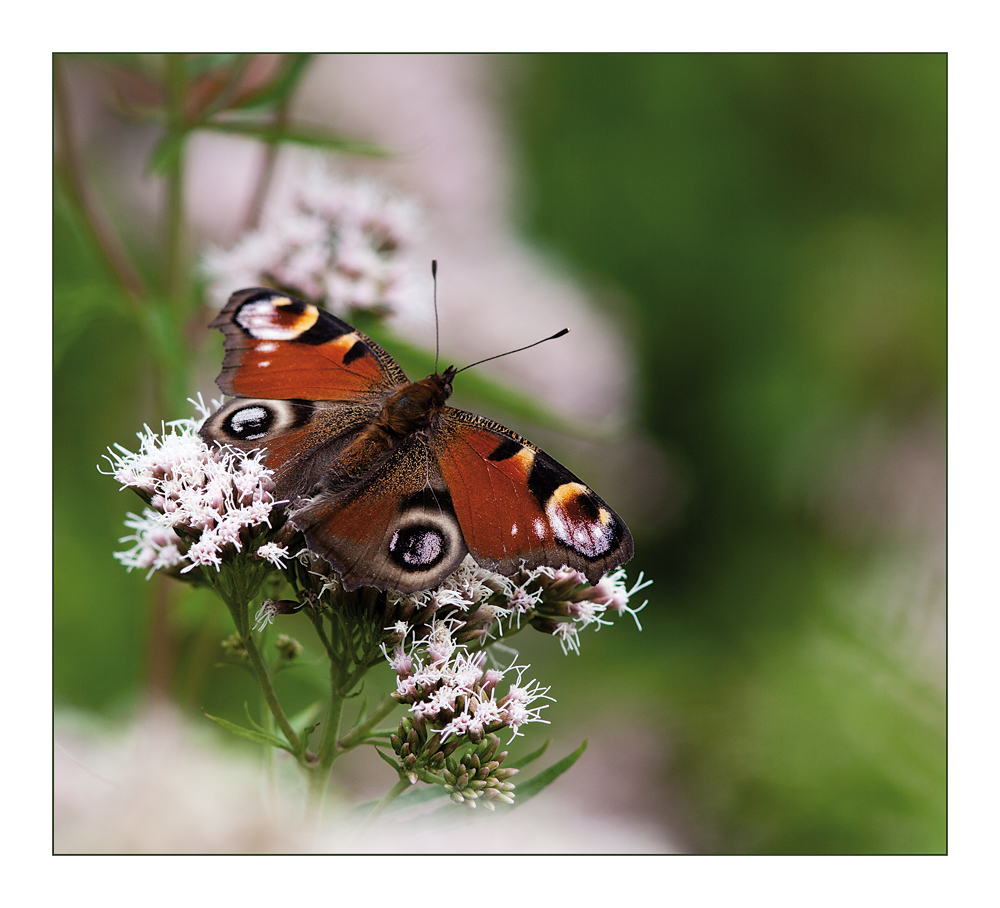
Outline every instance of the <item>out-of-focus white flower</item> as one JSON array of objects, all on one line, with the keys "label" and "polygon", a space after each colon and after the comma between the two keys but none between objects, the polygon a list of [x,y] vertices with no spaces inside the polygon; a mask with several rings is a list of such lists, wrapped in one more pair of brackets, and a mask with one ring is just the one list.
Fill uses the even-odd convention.
[{"label": "out-of-focus white flower", "polygon": [[[275,503],[273,496],[273,474],[261,461],[262,452],[249,454],[233,449],[206,445],[197,432],[209,411],[199,399],[195,404],[201,412],[201,419],[180,419],[164,425],[158,434],[146,426],[139,434],[139,452],[132,452],[120,445],[108,449],[112,476],[124,487],[132,487],[149,503],[141,515],[129,514],[126,526],[135,531],[119,541],[135,543],[131,549],[114,554],[125,567],[148,569],[148,576],[158,569],[181,566],[182,574],[200,565],[221,568],[223,555],[229,545],[240,551],[247,540],[244,531],[267,523]],[[272,543],[261,547],[261,556],[278,565],[288,551]]]},{"label": "out-of-focus white flower", "polygon": [[246,233],[230,250],[211,249],[201,264],[209,279],[210,297],[221,306],[234,290],[259,285],[280,287],[347,317],[354,310],[371,309],[389,314],[413,315],[424,302],[417,282],[425,271],[417,268],[410,252],[418,231],[419,216],[413,201],[391,193],[375,181],[341,181],[318,166],[311,168],[291,196],[266,212],[260,228]]}]

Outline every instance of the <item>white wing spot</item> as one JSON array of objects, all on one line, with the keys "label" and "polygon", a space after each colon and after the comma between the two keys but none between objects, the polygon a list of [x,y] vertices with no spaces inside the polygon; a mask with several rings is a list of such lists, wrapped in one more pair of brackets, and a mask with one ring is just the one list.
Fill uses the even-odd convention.
[{"label": "white wing spot", "polygon": [[555,536],[569,548],[591,558],[598,557],[609,550],[614,540],[614,522],[610,513],[603,507],[599,508],[596,520],[582,518],[576,508],[572,514],[568,509],[582,496],[590,494],[587,488],[578,483],[566,483],[555,491],[550,498],[546,508],[546,513],[551,523]]}]

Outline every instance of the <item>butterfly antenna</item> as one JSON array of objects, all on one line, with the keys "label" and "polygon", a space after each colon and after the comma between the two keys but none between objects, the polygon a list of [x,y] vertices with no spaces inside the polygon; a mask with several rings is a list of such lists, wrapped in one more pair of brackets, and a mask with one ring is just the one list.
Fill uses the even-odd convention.
[{"label": "butterfly antenna", "polygon": [[433,292],[435,323],[435,341],[436,345],[435,352],[435,362],[434,373],[438,374],[439,344],[439,325],[437,303],[437,286],[436,282],[437,268],[437,260],[433,258],[431,266],[433,285]]},{"label": "butterfly antenna", "polygon": [[566,335],[570,329],[565,328],[551,336],[528,345],[472,363],[456,371],[455,374],[481,364],[498,358],[529,349],[543,343]]}]

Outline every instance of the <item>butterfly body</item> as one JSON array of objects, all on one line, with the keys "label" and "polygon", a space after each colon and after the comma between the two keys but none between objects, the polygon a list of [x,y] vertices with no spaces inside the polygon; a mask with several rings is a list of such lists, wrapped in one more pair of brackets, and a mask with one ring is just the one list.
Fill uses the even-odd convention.
[{"label": "butterfly body", "polygon": [[526,567],[570,565],[594,581],[632,556],[632,540],[626,525],[602,500],[570,472],[518,434],[493,421],[446,405],[456,371],[453,367],[411,383],[393,358],[373,341],[327,311],[275,291],[257,288],[236,292],[212,326],[224,331],[226,356],[217,383],[232,399],[206,421],[200,432],[205,439],[245,450],[266,449],[266,464],[275,471],[276,496],[288,502],[288,519],[304,536],[309,548],[336,566],[349,590],[364,585],[410,592],[431,588],[455,570],[469,551],[482,566],[508,576]]}]

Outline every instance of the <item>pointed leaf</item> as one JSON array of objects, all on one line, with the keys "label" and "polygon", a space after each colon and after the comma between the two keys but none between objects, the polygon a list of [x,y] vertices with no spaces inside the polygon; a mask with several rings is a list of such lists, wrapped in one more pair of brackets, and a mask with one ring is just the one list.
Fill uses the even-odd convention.
[{"label": "pointed leaf", "polygon": [[303,123],[280,125],[268,122],[228,120],[226,121],[214,121],[198,124],[198,129],[252,138],[269,144],[287,142],[339,151],[346,153],[374,157],[388,157],[387,153],[381,147],[369,142],[342,138],[320,127]]},{"label": "pointed leaf", "polygon": [[386,809],[386,813],[395,813],[416,808],[439,801],[451,801],[448,794],[440,785],[422,787],[413,786],[401,795],[391,804]]},{"label": "pointed leaf", "polygon": [[546,751],[552,739],[548,739],[539,749],[531,753],[516,760],[508,760],[503,763],[505,767],[520,769],[542,756]]},{"label": "pointed leaf", "polygon": [[169,132],[160,140],[154,148],[147,163],[147,172],[151,174],[164,175],[176,166],[182,152],[187,132]]},{"label": "pointed leaf", "polygon": [[273,82],[259,93],[246,97],[233,106],[234,109],[242,109],[253,110],[280,104],[296,89],[312,60],[314,54],[308,53],[290,54],[282,70]]},{"label": "pointed leaf", "polygon": [[380,757],[387,763],[398,773],[399,771],[399,765],[397,761],[384,753],[377,747],[374,748]]},{"label": "pointed leaf", "polygon": [[203,714],[212,721],[235,734],[248,740],[282,749],[294,754],[294,750],[286,743],[274,736],[266,733],[244,728],[224,719],[206,713]]},{"label": "pointed leaf", "polygon": [[576,762],[586,749],[588,742],[586,739],[575,751],[533,777],[526,782],[520,783],[515,782],[515,806],[523,803],[536,795],[566,771]]},{"label": "pointed leaf", "polygon": [[293,729],[303,728],[319,715],[322,709],[323,704],[322,700],[318,700],[288,719]]}]

